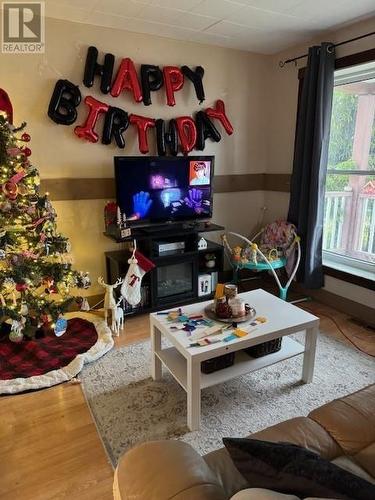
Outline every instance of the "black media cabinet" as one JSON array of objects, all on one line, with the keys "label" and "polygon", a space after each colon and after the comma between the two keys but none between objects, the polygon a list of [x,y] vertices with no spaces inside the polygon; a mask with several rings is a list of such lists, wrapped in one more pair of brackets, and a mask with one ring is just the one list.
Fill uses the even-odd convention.
[{"label": "black media cabinet", "polygon": [[[118,242],[132,242],[135,238],[137,245],[137,249],[157,266],[143,277],[141,292],[142,299],[140,304],[135,307],[125,304],[125,314],[138,314],[176,307],[213,298],[215,283],[221,279],[224,263],[224,255],[223,246],[207,239],[207,249],[198,249],[198,243],[202,237],[200,233],[205,233],[224,230],[224,227],[211,223],[194,223],[177,225],[167,224],[158,227],[134,228],[130,237],[121,239],[111,234],[105,233],[106,236]],[[108,283],[113,283],[120,277],[124,277],[128,268],[128,260],[131,254],[130,249],[109,252],[105,252],[107,280]],[[168,244],[178,242],[183,243],[185,248],[162,252],[158,251],[160,244]],[[200,275],[207,275],[202,286],[211,286],[211,293],[199,297],[198,283]],[[208,254],[215,254],[215,266],[211,268],[206,267],[206,258]]]}]

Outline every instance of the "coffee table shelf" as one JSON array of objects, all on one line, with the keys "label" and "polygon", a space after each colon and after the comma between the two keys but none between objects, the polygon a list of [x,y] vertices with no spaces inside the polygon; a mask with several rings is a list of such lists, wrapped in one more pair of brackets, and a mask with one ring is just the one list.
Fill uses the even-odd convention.
[{"label": "coffee table shelf", "polygon": [[[258,358],[252,358],[243,351],[236,351],[235,361],[233,365],[210,374],[201,373],[200,378],[200,388],[205,388],[222,383],[233,378],[261,369],[279,362],[304,353],[305,349],[303,345],[287,336],[283,337],[282,348],[277,352]],[[187,360],[179,352],[176,348],[171,347],[155,352],[158,357],[181,386],[187,391]]]}]

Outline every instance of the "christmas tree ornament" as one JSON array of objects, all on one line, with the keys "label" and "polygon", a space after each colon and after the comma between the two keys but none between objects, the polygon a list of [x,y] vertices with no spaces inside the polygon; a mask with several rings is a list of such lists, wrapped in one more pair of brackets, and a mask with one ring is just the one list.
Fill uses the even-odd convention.
[{"label": "christmas tree ornament", "polygon": [[155,267],[153,263],[138,251],[136,250],[136,246],[134,243],[134,250],[132,255],[128,261],[129,267],[126,275],[121,287],[121,295],[130,305],[135,306],[139,304],[141,300],[141,283],[144,275]]},{"label": "christmas tree ornament", "polygon": [[27,302],[22,302],[21,304],[20,311],[19,311],[21,315],[26,317],[28,315],[29,311],[28,307],[26,303]]},{"label": "christmas tree ornament", "polygon": [[21,140],[24,142],[29,142],[31,139],[30,135],[27,133],[23,133],[21,137]]},{"label": "christmas tree ornament", "polygon": [[28,287],[26,283],[22,282],[21,283],[17,283],[15,287],[18,292],[24,292]]},{"label": "christmas tree ornament", "polygon": [[22,148],[23,153],[28,157],[31,156],[32,152],[30,148],[26,147],[24,148]]},{"label": "christmas tree ornament", "polygon": [[9,335],[9,339],[13,342],[18,343],[22,341],[24,336],[22,331],[24,327],[26,322],[26,318],[22,317],[21,318],[18,322],[18,320],[13,320],[12,322],[11,331]]},{"label": "christmas tree ornament", "polygon": [[90,287],[91,285],[91,281],[88,272],[79,272],[77,278],[77,284],[79,287],[80,288],[86,289]]},{"label": "christmas tree ornament", "polygon": [[55,335],[58,337],[62,336],[66,331],[67,327],[67,321],[65,318],[59,317],[61,318],[58,318],[55,324],[54,329]]}]

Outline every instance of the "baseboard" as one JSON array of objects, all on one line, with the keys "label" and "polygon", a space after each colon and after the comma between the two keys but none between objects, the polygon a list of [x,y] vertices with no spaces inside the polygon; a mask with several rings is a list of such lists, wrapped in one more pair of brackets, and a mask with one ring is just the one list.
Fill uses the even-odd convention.
[{"label": "baseboard", "polygon": [[314,290],[305,288],[296,282],[293,286],[294,289],[320,302],[358,319],[365,324],[375,328],[375,313],[373,308],[367,306],[323,289]]}]

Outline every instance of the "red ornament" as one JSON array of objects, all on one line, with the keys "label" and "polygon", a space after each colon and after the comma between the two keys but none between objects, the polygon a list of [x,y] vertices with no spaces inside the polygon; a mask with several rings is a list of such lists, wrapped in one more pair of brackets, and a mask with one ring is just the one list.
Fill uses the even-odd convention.
[{"label": "red ornament", "polygon": [[24,142],[29,142],[31,139],[30,135],[27,133],[23,133],[21,137],[21,140]]},{"label": "red ornament", "polygon": [[15,200],[17,198],[18,192],[18,187],[16,183],[10,180],[3,184],[2,189],[6,197],[11,200]]},{"label": "red ornament", "polygon": [[182,152],[185,154],[189,153],[194,147],[196,143],[197,137],[197,133],[196,126],[194,121],[191,117],[187,116],[177,117],[176,120],[177,129],[181,145]]},{"label": "red ornament", "polygon": [[17,283],[16,286],[16,290],[19,292],[24,292],[28,287],[29,286],[25,283]]},{"label": "red ornament", "polygon": [[29,157],[32,153],[31,149],[27,147],[23,148],[22,147],[22,151],[25,156]]},{"label": "red ornament", "polygon": [[114,82],[111,89],[111,93],[112,97],[118,97],[120,93],[124,90],[128,90],[132,92],[135,102],[142,102],[142,94],[141,85],[140,85],[133,61],[129,58],[124,58],[121,62]]},{"label": "red ornament", "polygon": [[108,111],[109,107],[107,104],[101,102],[90,96],[87,96],[84,101],[89,107],[89,113],[87,117],[86,121],[83,125],[75,127],[74,132],[79,138],[95,143],[98,141],[98,134],[94,130],[99,114],[103,113]]},{"label": "red ornament", "polygon": [[44,325],[47,325],[49,322],[50,321],[48,315],[46,314],[41,314],[39,320],[40,318],[40,322]]},{"label": "red ornament", "polygon": [[179,90],[183,87],[184,81],[184,76],[180,68],[173,66],[164,66],[163,69],[164,80],[166,92],[167,102],[168,106],[174,106],[175,104],[174,92]]},{"label": "red ornament", "polygon": [[147,131],[149,127],[155,127],[155,121],[154,119],[137,115],[132,114],[128,117],[131,124],[136,125],[138,133],[139,150],[142,154],[146,154],[149,150],[148,145],[147,135]]},{"label": "red ornament", "polygon": [[217,100],[216,104],[216,108],[207,108],[205,111],[207,115],[211,118],[214,118],[219,120],[223,126],[229,136],[233,133],[233,127],[225,113],[225,106],[223,101],[221,100]]}]

